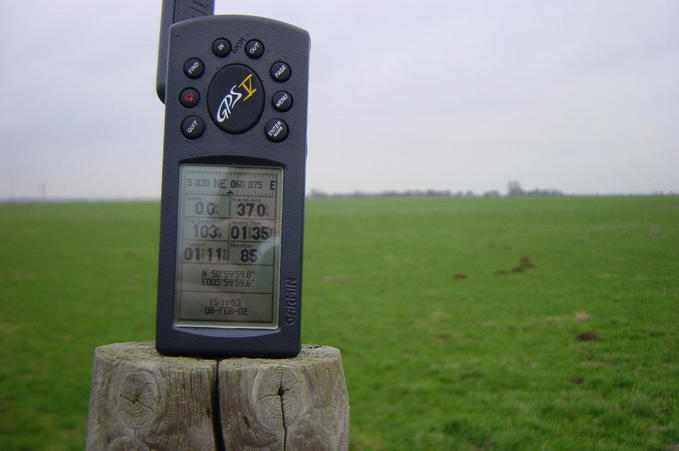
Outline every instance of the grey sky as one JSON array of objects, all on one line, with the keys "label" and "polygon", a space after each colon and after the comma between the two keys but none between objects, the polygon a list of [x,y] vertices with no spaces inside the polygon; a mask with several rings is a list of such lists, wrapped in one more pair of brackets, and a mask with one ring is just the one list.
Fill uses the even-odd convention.
[{"label": "grey sky", "polygon": [[[505,191],[507,180],[518,179],[525,188],[557,188],[570,193],[679,192],[679,1],[417,1],[229,2],[217,0],[217,13],[257,14],[284,20],[309,30],[312,40],[307,188],[333,192],[433,189]],[[0,117],[0,198],[38,196],[44,183],[48,197],[159,197],[163,110],[154,90],[160,1],[4,1],[0,2],[0,78],[3,83]]]}]

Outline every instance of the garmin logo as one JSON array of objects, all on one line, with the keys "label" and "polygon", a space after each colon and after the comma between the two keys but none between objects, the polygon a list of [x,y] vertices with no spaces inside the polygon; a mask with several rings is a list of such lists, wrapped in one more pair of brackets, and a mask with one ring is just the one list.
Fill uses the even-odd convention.
[{"label": "garmin logo", "polygon": [[291,278],[287,278],[285,282],[285,292],[284,296],[285,306],[285,320],[287,325],[294,325],[297,319],[297,309],[298,287],[298,283],[297,279]]},{"label": "garmin logo", "polygon": [[216,113],[217,121],[221,123],[229,119],[235,108],[237,103],[242,99],[243,102],[247,101],[258,89],[252,87],[252,73],[250,73],[238,85],[234,84],[229,91],[223,98],[219,105]]}]

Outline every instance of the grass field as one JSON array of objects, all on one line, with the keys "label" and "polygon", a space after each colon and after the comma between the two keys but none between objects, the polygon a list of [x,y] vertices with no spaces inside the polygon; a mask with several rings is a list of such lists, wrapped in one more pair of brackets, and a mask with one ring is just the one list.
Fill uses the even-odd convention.
[{"label": "grass field", "polygon": [[[679,449],[679,197],[637,197],[321,199],[307,201],[302,341],[332,345],[342,349],[351,405],[351,443],[354,450],[440,449]],[[0,205],[0,449],[83,449],[85,437],[92,353],[97,344],[153,339],[159,205],[152,203],[6,205]]]}]

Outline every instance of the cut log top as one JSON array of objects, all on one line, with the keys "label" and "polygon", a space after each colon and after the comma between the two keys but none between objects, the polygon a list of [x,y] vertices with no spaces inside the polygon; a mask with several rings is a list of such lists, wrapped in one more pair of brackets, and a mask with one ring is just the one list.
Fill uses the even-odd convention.
[{"label": "cut log top", "polygon": [[232,358],[221,360],[163,356],[157,353],[152,342],[138,343],[119,343],[99,347],[95,350],[88,422],[87,449],[232,449],[257,450],[262,449],[339,450],[348,449],[349,435],[349,405],[340,351],[330,346],[304,345],[298,357],[283,359]]}]

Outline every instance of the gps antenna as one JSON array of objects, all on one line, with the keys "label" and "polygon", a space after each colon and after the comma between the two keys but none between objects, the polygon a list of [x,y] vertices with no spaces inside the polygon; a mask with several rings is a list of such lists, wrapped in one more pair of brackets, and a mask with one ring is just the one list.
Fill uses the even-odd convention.
[{"label": "gps antenna", "polygon": [[169,27],[174,23],[193,18],[205,16],[209,16],[214,14],[214,0],[163,0],[162,6],[160,30],[156,85],[156,91],[161,101],[165,104],[165,91],[168,60]]}]

